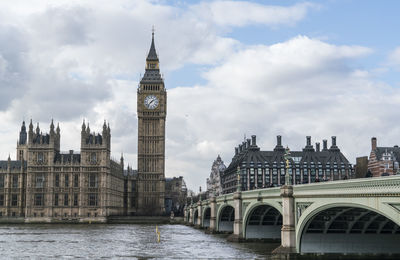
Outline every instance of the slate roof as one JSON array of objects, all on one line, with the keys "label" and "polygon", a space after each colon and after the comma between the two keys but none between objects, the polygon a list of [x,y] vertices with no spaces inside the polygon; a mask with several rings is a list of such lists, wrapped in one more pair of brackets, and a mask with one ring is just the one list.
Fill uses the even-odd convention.
[{"label": "slate roof", "polygon": [[130,175],[131,176],[137,176],[137,170],[128,169],[130,170],[124,169],[123,175],[126,176]]},{"label": "slate roof", "polygon": [[159,69],[147,69],[146,68],[145,73],[141,81],[141,83],[147,83],[145,84],[151,83],[160,84],[158,83],[163,83],[162,77],[160,73]]},{"label": "slate roof", "polygon": [[392,154],[392,152],[395,158],[392,158],[393,160],[398,161],[400,160],[400,148],[397,146],[393,147],[377,147],[375,150],[375,154],[377,159],[380,160],[382,159],[383,154],[387,152],[387,153]]},{"label": "slate roof", "polygon": [[[146,84],[153,83],[157,84],[159,83],[163,83],[162,77],[158,68],[150,69],[152,68],[146,68],[145,73],[141,81],[141,83],[148,83]],[[152,35],[152,40],[151,45],[146,61],[159,61],[156,51],[154,41],[154,32]]]},{"label": "slate roof", "polygon": [[58,153],[55,155],[54,162],[57,163],[80,163],[81,161],[81,154],[74,154],[70,152],[71,153]]},{"label": "slate roof", "polygon": [[[250,148],[243,148],[243,150],[233,157],[232,161],[224,172],[236,171],[237,166],[246,167],[272,167],[275,163],[279,168],[281,164],[285,164],[284,156],[285,150],[282,146],[277,145],[273,151],[260,151],[258,147],[256,148],[248,147]],[[329,149],[316,152],[312,146],[307,146],[301,151],[290,151],[291,160],[291,165],[295,164],[295,160],[299,160],[298,164],[302,169],[306,164],[308,168],[313,163],[316,167],[320,163],[324,169],[328,165],[334,165],[335,161],[338,166],[343,163],[345,168],[351,168],[351,164],[349,162],[336,146],[333,146]]]},{"label": "slate roof", "polygon": [[102,138],[103,139],[101,135],[99,134],[95,135],[91,134],[86,138],[86,144],[100,144],[101,146],[102,142]]},{"label": "slate roof", "polygon": [[[11,165],[12,170],[13,169],[18,168],[16,169],[20,169],[22,164],[21,161],[12,160],[10,161]],[[0,170],[7,169],[8,167],[8,160],[1,160],[0,163]],[[27,162],[25,161],[24,160],[23,166],[25,167],[27,166]]]},{"label": "slate roof", "polygon": [[33,143],[36,144],[49,144],[50,140],[50,135],[48,134],[36,134],[33,138]]},{"label": "slate roof", "polygon": [[150,49],[146,60],[149,61],[158,61],[158,57],[156,51],[154,41],[154,31],[152,34],[152,40]]}]

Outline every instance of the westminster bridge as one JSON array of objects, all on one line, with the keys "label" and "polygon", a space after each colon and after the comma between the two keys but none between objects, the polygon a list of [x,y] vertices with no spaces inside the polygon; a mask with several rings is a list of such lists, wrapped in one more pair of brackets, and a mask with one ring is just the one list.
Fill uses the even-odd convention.
[{"label": "westminster bridge", "polygon": [[189,224],[217,232],[232,232],[232,237],[239,241],[251,239],[280,240],[282,245],[274,251],[278,253],[400,253],[400,176],[394,176],[348,180],[279,187],[236,192],[199,201],[185,207],[185,221]]}]

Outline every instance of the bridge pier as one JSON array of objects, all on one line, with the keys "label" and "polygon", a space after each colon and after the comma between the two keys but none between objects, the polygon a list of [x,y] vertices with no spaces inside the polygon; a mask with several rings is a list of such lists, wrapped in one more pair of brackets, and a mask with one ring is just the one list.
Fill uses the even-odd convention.
[{"label": "bridge pier", "polygon": [[193,225],[193,205],[190,205],[189,212],[189,224],[192,225]]},{"label": "bridge pier", "polygon": [[183,212],[184,210],[184,223],[188,222],[187,221],[188,214],[187,209],[187,205],[185,206]]},{"label": "bridge pier", "polygon": [[202,209],[202,201],[200,201],[197,203],[198,211],[198,216],[197,225],[198,227],[202,227],[202,218],[203,214]]},{"label": "bridge pier", "polygon": [[296,246],[296,240],[295,217],[294,202],[293,191],[293,187],[290,185],[284,185],[281,187],[282,209],[283,217],[282,221],[281,238],[281,246],[274,250],[273,253],[284,254],[297,253]]},{"label": "bridge pier", "polygon": [[214,196],[210,198],[210,208],[211,212],[210,217],[210,225],[209,229],[214,232],[215,230],[216,232],[216,199]]},{"label": "bridge pier", "polygon": [[234,212],[235,216],[234,223],[234,228],[233,226],[234,231],[232,235],[228,237],[229,242],[230,241],[234,241],[238,242],[243,240],[243,225],[242,206],[242,198],[241,191],[236,191],[233,196],[234,202]]}]

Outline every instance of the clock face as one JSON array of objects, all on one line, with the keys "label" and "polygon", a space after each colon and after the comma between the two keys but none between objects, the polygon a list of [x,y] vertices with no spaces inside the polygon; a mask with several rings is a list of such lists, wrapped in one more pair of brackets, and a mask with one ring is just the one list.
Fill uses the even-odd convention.
[{"label": "clock face", "polygon": [[151,109],[155,109],[158,105],[159,102],[157,97],[153,95],[151,95],[147,96],[144,100],[144,104],[146,108]]}]

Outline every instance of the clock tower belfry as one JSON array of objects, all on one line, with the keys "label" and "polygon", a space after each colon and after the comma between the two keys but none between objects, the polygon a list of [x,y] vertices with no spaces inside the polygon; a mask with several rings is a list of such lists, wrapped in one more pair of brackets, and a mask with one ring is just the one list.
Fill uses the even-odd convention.
[{"label": "clock tower belfry", "polygon": [[165,211],[165,130],[166,115],[167,103],[167,95],[163,79],[161,76],[159,68],[159,60],[156,51],[154,41],[154,31],[153,29],[151,46],[146,61],[145,73],[140,82],[137,93],[138,136],[138,168],[137,191],[138,196],[137,205],[137,214],[144,215],[162,215]]}]

